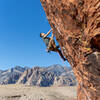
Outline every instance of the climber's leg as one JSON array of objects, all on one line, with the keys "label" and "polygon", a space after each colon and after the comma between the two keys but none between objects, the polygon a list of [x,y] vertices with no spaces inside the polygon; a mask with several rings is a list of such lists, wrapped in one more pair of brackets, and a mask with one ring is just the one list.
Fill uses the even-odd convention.
[{"label": "climber's leg", "polygon": [[59,53],[60,57],[65,61],[67,60],[63,55],[61,51],[61,50],[56,48],[56,50],[55,51]]}]

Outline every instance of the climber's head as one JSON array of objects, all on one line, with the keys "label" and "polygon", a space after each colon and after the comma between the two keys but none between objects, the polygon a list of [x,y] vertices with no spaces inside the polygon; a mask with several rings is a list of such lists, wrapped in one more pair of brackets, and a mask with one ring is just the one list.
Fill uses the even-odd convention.
[{"label": "climber's head", "polygon": [[44,37],[45,33],[40,33],[40,37]]}]

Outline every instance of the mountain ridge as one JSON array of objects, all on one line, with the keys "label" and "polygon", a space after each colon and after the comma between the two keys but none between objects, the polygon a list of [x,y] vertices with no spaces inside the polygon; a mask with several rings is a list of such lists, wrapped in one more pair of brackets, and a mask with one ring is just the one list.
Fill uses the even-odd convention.
[{"label": "mountain ridge", "polygon": [[73,73],[71,68],[64,67],[60,65],[56,64],[58,65],[54,64],[56,65],[52,65],[47,67],[42,67],[36,66],[32,68],[24,67],[17,66],[13,68],[3,71],[1,69],[0,74],[0,84],[22,84],[35,86],[39,86],[43,87],[41,86],[47,87],[45,86],[59,85],[57,86],[63,85],[67,85],[69,86],[76,85],[76,79]]}]

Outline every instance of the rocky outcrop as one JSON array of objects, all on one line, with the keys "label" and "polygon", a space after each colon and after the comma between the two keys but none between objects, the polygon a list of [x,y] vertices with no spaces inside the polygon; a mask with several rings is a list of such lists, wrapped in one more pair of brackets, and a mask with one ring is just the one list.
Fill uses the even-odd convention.
[{"label": "rocky outcrop", "polygon": [[100,0],[41,0],[42,5],[46,13],[47,18],[52,28],[53,32],[55,35],[57,41],[58,41],[62,51],[64,55],[67,59],[71,65],[73,70],[75,74],[79,84],[78,87],[78,100],[100,100],[100,37],[96,38],[98,36],[100,36]]},{"label": "rocky outcrop", "polygon": [[63,67],[59,65],[52,65],[52,66],[45,68],[35,67],[31,69],[26,70],[23,74],[19,79],[17,83],[18,84],[34,85],[35,86],[42,86],[47,87],[45,86],[50,86],[54,85],[59,86],[65,85],[70,86],[76,85],[77,82],[76,81],[75,75],[74,77],[72,70],[71,69],[67,69],[67,67]]}]

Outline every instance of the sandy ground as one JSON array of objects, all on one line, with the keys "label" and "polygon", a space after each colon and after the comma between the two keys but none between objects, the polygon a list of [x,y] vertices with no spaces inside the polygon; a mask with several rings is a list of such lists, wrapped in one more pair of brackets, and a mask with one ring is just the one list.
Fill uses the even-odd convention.
[{"label": "sandy ground", "polygon": [[59,87],[36,87],[21,85],[0,85],[0,100],[75,100],[76,98],[76,87],[65,87],[67,86]]}]

